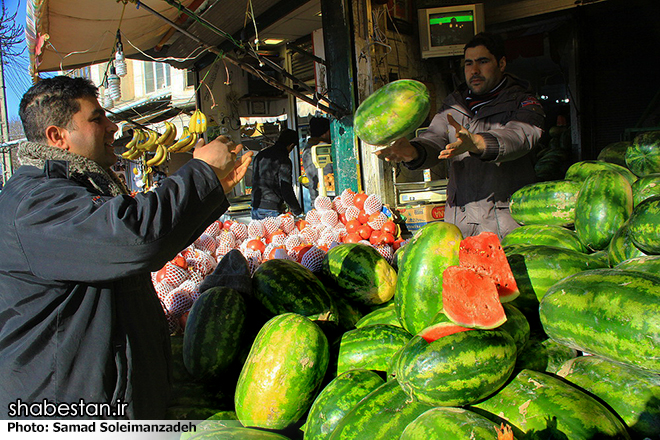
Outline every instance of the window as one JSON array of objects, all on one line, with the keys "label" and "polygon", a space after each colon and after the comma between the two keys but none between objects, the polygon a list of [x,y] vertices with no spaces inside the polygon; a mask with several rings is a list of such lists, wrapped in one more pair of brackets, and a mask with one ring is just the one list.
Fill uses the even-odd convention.
[{"label": "window", "polygon": [[143,64],[144,68],[144,79],[145,91],[147,94],[170,86],[170,66],[164,63],[146,62]]},{"label": "window", "polygon": [[187,70],[186,73],[186,82],[185,86],[188,87],[195,86],[195,76],[196,78],[195,71],[193,70]]}]

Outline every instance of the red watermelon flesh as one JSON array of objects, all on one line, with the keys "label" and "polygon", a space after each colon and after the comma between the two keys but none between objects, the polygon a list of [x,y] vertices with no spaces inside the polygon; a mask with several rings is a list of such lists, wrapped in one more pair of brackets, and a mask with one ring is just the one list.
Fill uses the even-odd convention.
[{"label": "red watermelon flesh", "polygon": [[482,275],[473,269],[461,266],[448,266],[443,273],[443,281],[442,292],[444,313],[451,321],[460,326],[481,329],[491,329],[501,326],[507,319],[506,314],[500,300],[496,285],[490,277]]},{"label": "red watermelon flesh", "polygon": [[519,296],[519,291],[513,274],[499,239],[495,233],[489,232],[483,232],[478,235],[467,237],[461,241],[459,248],[459,265],[464,267],[471,268],[482,275],[490,277],[495,283],[501,302],[508,302],[513,300]]},{"label": "red watermelon flesh", "polygon": [[432,325],[426,328],[419,333],[420,338],[421,337],[429,343],[446,336],[465,331],[474,330],[474,329],[465,327],[449,322],[443,322],[436,324]]}]

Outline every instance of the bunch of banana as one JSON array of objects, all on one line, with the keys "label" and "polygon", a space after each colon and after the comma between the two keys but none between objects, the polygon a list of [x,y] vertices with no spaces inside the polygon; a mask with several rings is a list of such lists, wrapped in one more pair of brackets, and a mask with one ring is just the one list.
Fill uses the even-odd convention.
[{"label": "bunch of banana", "polygon": [[193,114],[189,122],[189,130],[191,133],[202,134],[206,132],[207,128],[207,118],[205,114],[201,110],[197,109]]},{"label": "bunch of banana", "polygon": [[135,160],[139,158],[144,154],[143,150],[137,148],[137,144],[145,137],[145,133],[138,129],[133,129],[133,136],[130,142],[126,145],[127,151],[121,154],[122,157],[129,160]]},{"label": "bunch of banana", "polygon": [[153,130],[149,130],[148,134],[145,134],[144,138],[136,144],[136,148],[145,152],[151,152],[155,151],[157,147],[156,142],[159,137],[159,133]]},{"label": "bunch of banana", "polygon": [[165,124],[165,132],[156,139],[156,149],[153,157],[146,161],[146,165],[150,166],[160,166],[167,158],[168,152],[168,148],[175,143],[177,132],[177,127],[172,123],[166,120]]},{"label": "bunch of banana", "polygon": [[192,133],[188,127],[184,127],[183,131],[179,140],[168,148],[168,152],[173,153],[181,153],[186,152],[193,148],[196,144],[199,138],[199,133]]}]

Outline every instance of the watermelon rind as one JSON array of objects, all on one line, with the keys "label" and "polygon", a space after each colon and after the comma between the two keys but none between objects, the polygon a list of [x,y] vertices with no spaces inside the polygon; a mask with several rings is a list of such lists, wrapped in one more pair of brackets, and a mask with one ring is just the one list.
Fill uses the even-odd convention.
[{"label": "watermelon rind", "polygon": [[379,324],[387,324],[401,327],[396,311],[395,305],[393,302],[385,306],[372,311],[362,317],[354,326],[358,328]]},{"label": "watermelon rind", "polygon": [[351,369],[362,368],[386,372],[391,357],[412,338],[411,334],[401,327],[383,324],[378,324],[347,331],[342,335],[337,364],[337,375]]},{"label": "watermelon rind", "polygon": [[503,247],[517,244],[524,245],[544,245],[558,247],[572,250],[580,252],[587,252],[586,248],[579,239],[575,231],[562,226],[552,225],[540,225],[534,224],[532,225],[524,225],[515,229],[505,236],[500,242]]},{"label": "watermelon rind", "polygon": [[512,194],[510,201],[510,209],[511,215],[515,221],[522,225],[534,224],[563,226],[568,227],[573,225],[578,194],[583,182],[565,180],[554,180],[527,184]]},{"label": "watermelon rind", "polygon": [[476,413],[463,408],[447,407],[437,407],[427,411],[418,417],[405,428],[399,440],[416,440],[449,439],[492,440],[498,440],[498,425],[486,418]]}]

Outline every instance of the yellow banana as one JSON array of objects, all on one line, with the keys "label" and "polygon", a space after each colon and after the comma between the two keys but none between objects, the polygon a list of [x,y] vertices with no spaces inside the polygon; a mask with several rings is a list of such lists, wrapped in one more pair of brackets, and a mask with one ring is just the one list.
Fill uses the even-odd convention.
[{"label": "yellow banana", "polygon": [[196,145],[199,138],[199,134],[197,133],[192,133],[191,136],[189,143],[184,146],[177,151],[179,153],[184,153],[190,151]]},{"label": "yellow banana", "polygon": [[204,134],[207,129],[207,118],[205,114],[203,112],[199,111],[197,120],[196,121],[197,134]]},{"label": "yellow banana", "polygon": [[133,161],[139,159],[144,153],[145,152],[136,148],[135,149],[135,150],[133,154],[126,158]]},{"label": "yellow banana", "polygon": [[125,147],[129,150],[135,146],[140,138],[140,132],[138,129],[134,129],[132,138]]},{"label": "yellow banana", "polygon": [[195,110],[191,116],[190,119],[188,127],[190,133],[194,133],[197,132],[197,124],[198,114],[199,110]]},{"label": "yellow banana", "polygon": [[179,140],[168,148],[168,152],[174,153],[187,144],[190,140],[191,134],[189,131],[188,127],[184,127],[183,131]]},{"label": "yellow banana", "polygon": [[158,132],[154,131],[150,131],[147,135],[146,141],[142,144],[142,150],[147,151],[155,151],[157,147],[156,141],[159,136]]},{"label": "yellow banana", "polygon": [[147,166],[156,166],[163,162],[163,160],[167,153],[167,150],[162,144],[158,143],[157,146],[156,152],[153,157],[147,160],[146,163]]},{"label": "yellow banana", "polygon": [[165,124],[165,131],[157,138],[156,142],[160,144],[165,145],[166,140],[168,139],[171,134],[173,125],[169,121],[165,121],[164,126]]},{"label": "yellow banana", "polygon": [[170,124],[169,125],[171,129],[169,137],[161,144],[167,147],[168,147],[174,144],[176,140],[177,134],[177,126],[172,123],[168,121],[166,124]]}]

